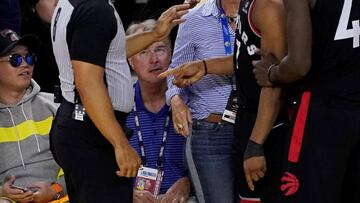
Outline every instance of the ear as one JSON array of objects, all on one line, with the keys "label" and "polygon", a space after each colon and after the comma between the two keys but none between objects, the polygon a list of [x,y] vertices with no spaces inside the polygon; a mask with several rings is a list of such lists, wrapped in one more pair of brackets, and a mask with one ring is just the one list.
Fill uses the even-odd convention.
[{"label": "ear", "polygon": [[133,60],[131,56],[129,59],[128,57],[128,63],[130,66],[132,70],[134,70],[133,65]]}]

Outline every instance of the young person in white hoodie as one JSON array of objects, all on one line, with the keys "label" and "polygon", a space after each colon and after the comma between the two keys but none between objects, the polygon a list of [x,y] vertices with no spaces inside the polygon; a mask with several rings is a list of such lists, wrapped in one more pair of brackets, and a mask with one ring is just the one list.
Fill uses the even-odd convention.
[{"label": "young person in white hoodie", "polygon": [[56,163],[51,153],[49,143],[49,133],[57,107],[53,101],[53,95],[40,92],[40,87],[32,78],[34,63],[36,59],[34,52],[39,43],[36,37],[28,36],[21,38],[13,31],[9,29],[0,31],[0,203],[7,202],[22,202],[42,203],[54,201],[59,202],[66,202],[66,197],[64,198],[66,191],[64,179],[60,168]]}]

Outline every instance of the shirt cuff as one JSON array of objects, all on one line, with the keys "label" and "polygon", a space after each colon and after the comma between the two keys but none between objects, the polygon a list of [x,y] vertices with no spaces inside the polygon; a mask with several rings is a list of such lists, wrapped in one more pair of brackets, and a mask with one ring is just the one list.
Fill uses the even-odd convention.
[{"label": "shirt cuff", "polygon": [[188,99],[186,92],[186,90],[181,88],[175,87],[172,88],[167,90],[166,93],[166,104],[169,106],[171,106],[171,101],[172,97],[176,95],[180,95],[184,102],[185,103],[187,103],[187,99]]}]

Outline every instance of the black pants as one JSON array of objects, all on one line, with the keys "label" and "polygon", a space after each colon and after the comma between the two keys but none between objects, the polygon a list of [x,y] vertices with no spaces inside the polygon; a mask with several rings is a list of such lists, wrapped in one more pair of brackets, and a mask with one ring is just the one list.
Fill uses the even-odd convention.
[{"label": "black pants", "polygon": [[[74,109],[74,105],[65,101],[60,105],[52,127],[50,138],[51,150],[57,163],[63,168],[65,174],[65,178],[67,189],[71,203],[106,203],[110,202],[127,203],[132,203],[132,183],[131,179],[118,177],[115,172],[118,168],[115,158],[113,147],[101,134],[90,120],[89,118],[85,122],[73,120],[71,117]],[[115,112],[117,118],[120,122],[124,123],[126,119],[126,113]]]},{"label": "black pants", "polygon": [[284,190],[282,202],[287,203],[335,203],[360,202],[360,102],[352,101],[309,92],[305,92],[302,97],[293,126],[293,130],[290,138],[287,159],[287,167],[283,175],[288,178],[281,184]]},{"label": "black pants", "polygon": [[280,196],[280,182],[284,152],[285,140],[285,136],[287,131],[288,123],[286,119],[277,119],[282,121],[275,122],[275,126],[280,123],[282,123],[271,131],[264,146],[265,158],[266,158],[267,170],[264,178],[254,183],[255,190],[251,191],[248,186],[246,180],[243,167],[243,156],[256,119],[257,114],[256,109],[239,109],[235,125],[234,144],[233,162],[235,177],[235,188],[237,193],[244,199],[254,199],[252,198],[261,199],[261,203],[278,203]]}]

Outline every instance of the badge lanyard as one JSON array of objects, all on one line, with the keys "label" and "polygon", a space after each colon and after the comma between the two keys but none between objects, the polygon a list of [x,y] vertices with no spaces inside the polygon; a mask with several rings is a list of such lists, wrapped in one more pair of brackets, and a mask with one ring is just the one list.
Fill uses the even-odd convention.
[{"label": "badge lanyard", "polygon": [[[223,36],[224,45],[225,55],[228,56],[232,54],[233,54],[231,43],[231,40],[229,28],[227,18],[224,11],[222,7],[222,0],[219,0],[219,11]],[[233,77],[229,77],[231,87],[234,91]]]},{"label": "badge lanyard", "polygon": [[[169,110],[167,113],[166,119],[165,120],[163,136],[161,145],[159,155],[156,166],[159,170],[163,165],[164,157],[164,151],[168,136],[169,127],[170,119],[170,107]],[[140,125],[138,113],[136,108],[136,104],[135,103],[133,110],[135,115],[134,117],[136,129],[137,130],[138,142],[140,147],[142,164],[145,166],[147,165],[144,143],[142,135],[140,128]]]},{"label": "badge lanyard", "polygon": [[228,56],[232,54],[231,40],[229,28],[227,18],[221,4],[222,2],[223,1],[219,0],[219,11],[221,23],[222,28],[223,36],[224,43],[225,55]]}]

